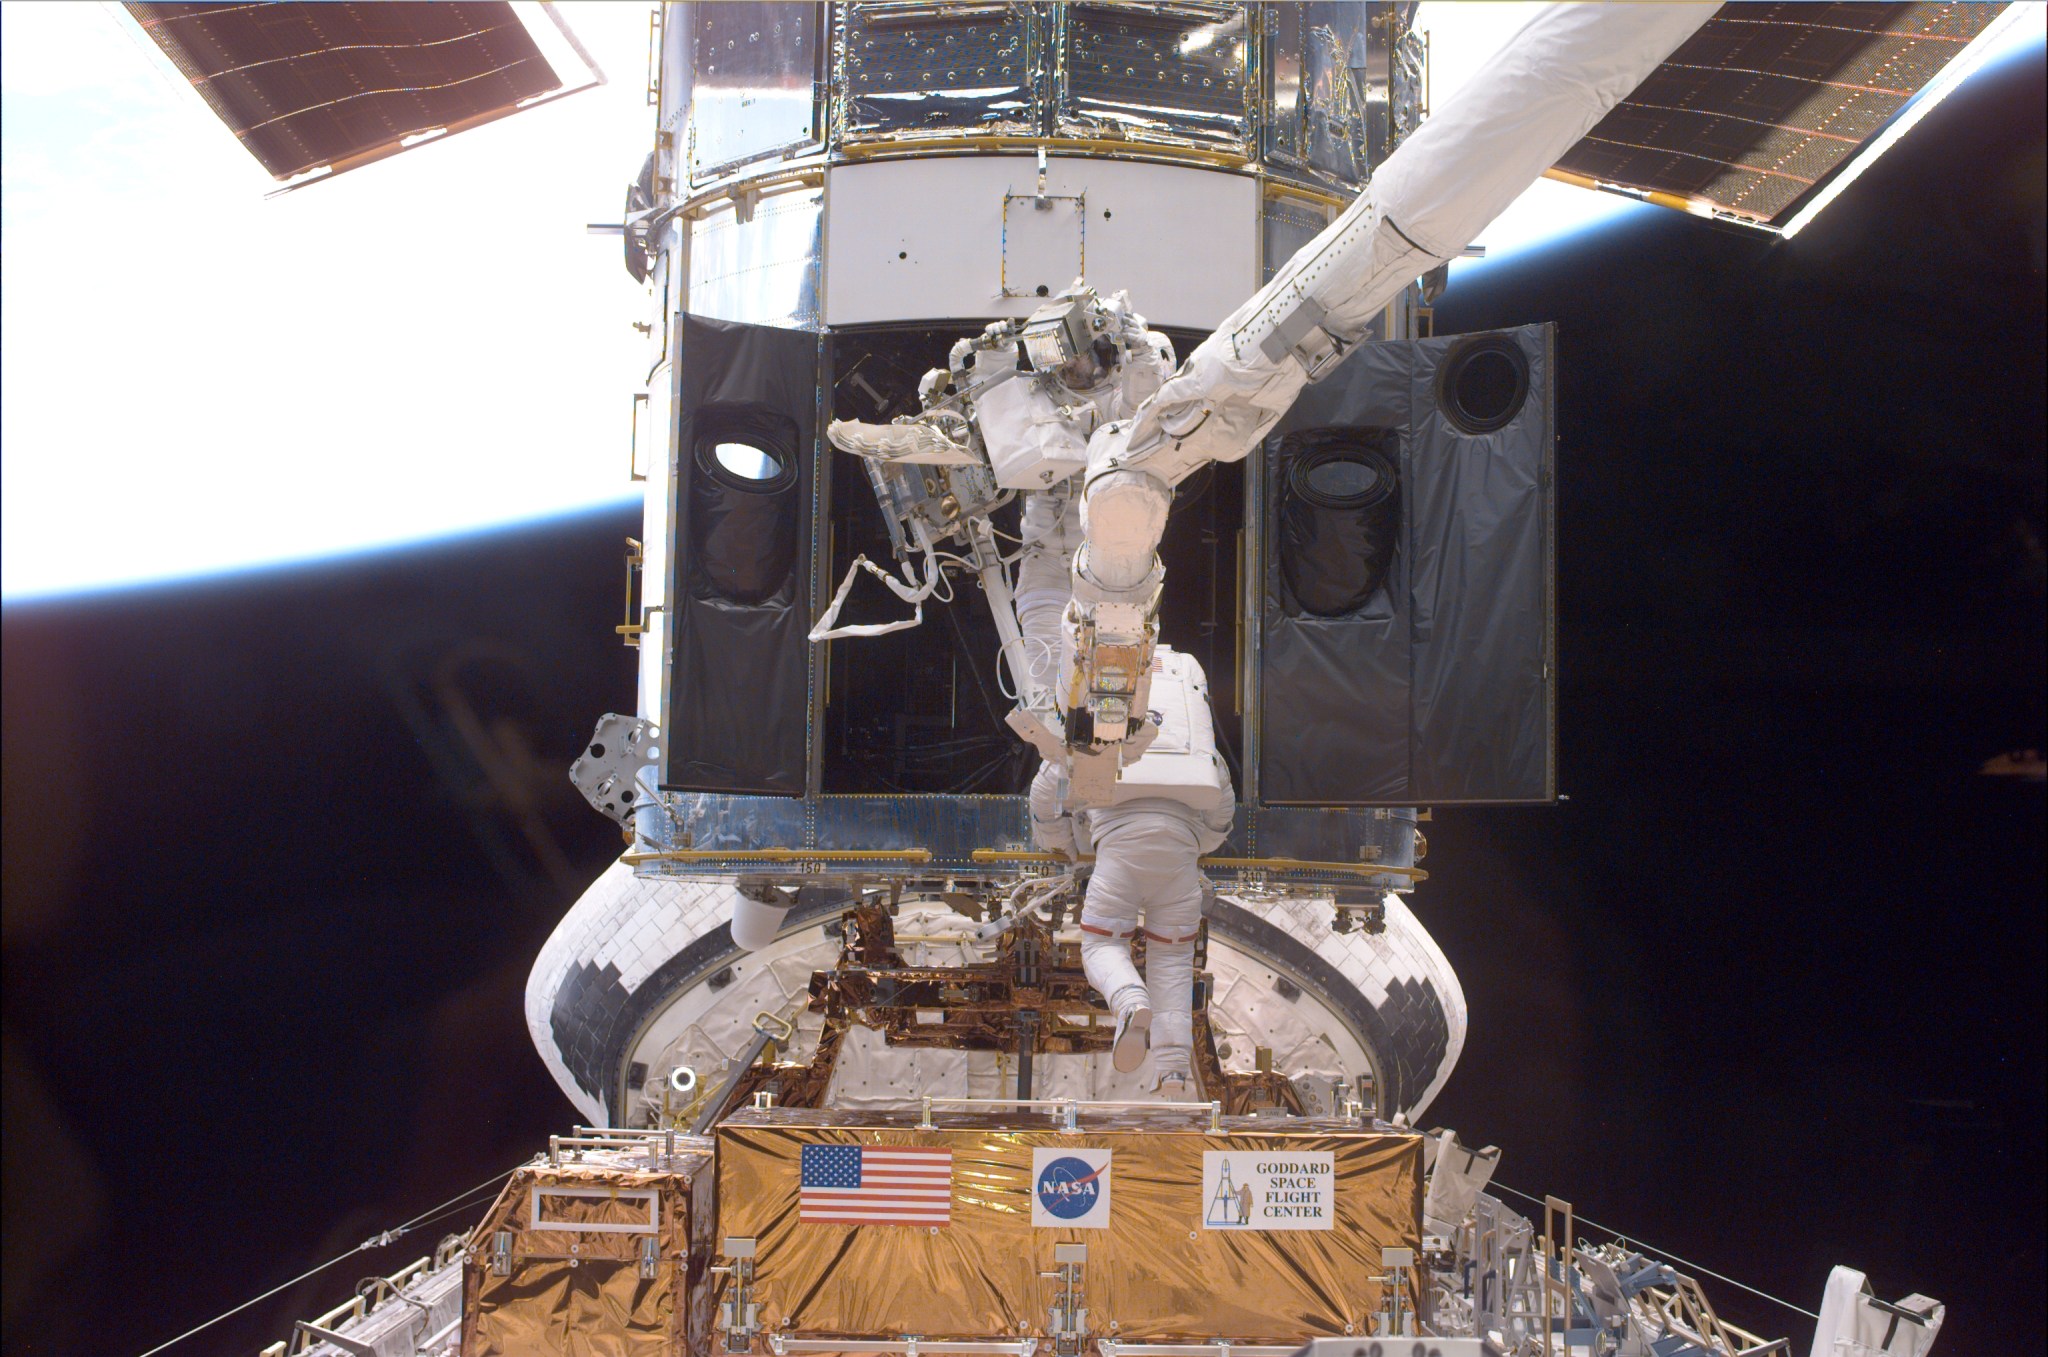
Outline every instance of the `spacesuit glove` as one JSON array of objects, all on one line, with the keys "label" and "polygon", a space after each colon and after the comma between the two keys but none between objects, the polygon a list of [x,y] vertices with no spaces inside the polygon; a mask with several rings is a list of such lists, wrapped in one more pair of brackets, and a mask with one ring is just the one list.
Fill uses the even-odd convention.
[{"label": "spacesuit glove", "polygon": [[1071,816],[1062,816],[1052,821],[1042,821],[1034,817],[1032,823],[1033,842],[1040,851],[1054,853],[1069,862],[1078,861],[1079,853]]}]

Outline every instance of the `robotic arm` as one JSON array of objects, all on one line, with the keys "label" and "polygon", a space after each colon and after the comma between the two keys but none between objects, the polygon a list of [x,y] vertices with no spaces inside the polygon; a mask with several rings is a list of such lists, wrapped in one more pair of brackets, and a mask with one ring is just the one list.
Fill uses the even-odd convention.
[{"label": "robotic arm", "polygon": [[1090,439],[1082,504],[1085,539],[1074,565],[1074,604],[1067,615],[1073,659],[1059,694],[1077,802],[1101,804],[1114,781],[1119,751],[1144,707],[1164,572],[1156,553],[1175,485],[1207,463],[1239,461],[1272,429],[1305,385],[1325,375],[1363,339],[1372,320],[1410,281],[1452,257],[1710,17],[1716,5],[1560,5],[1541,13],[1376,169],[1368,190],[1219,327],[1131,418],[1101,427]]},{"label": "robotic arm", "polygon": [[[1717,10],[1716,4],[1560,5],[1542,12],[1375,170],[1369,189],[1173,371],[1171,348],[1116,296],[1106,298],[1078,283],[1021,322],[1000,321],[954,345],[947,368],[926,375],[921,414],[881,427],[838,420],[827,431],[834,445],[865,458],[904,564],[901,582],[860,560],[905,601],[920,606],[942,583],[936,542],[954,540],[983,583],[1021,698],[1011,726],[1069,775],[1068,806],[1110,805],[1119,775],[1158,733],[1148,708],[1164,570],[1156,555],[1175,486],[1205,464],[1242,460],[1283,416],[1305,385],[1326,375],[1364,338],[1373,319],[1412,280],[1460,253],[1466,244]],[[1051,635],[1045,600],[1059,601],[1046,578],[1027,579],[1014,600],[987,514],[1019,490],[1048,506],[1058,496],[1057,536],[1026,543],[1042,577],[1052,554],[1063,564],[1080,519],[1060,640]],[[852,570],[812,639],[882,629],[834,627]],[[912,562],[922,552],[926,576],[919,582]]]}]

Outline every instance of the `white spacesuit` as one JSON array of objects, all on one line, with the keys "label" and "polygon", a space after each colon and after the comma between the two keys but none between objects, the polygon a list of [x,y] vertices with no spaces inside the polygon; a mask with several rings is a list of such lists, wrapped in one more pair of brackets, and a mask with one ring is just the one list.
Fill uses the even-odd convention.
[{"label": "white spacesuit", "polygon": [[[1073,860],[1091,847],[1096,859],[1080,922],[1085,973],[1119,1018],[1113,1062],[1124,1073],[1139,1068],[1150,1041],[1157,1084],[1169,1094],[1191,1088],[1193,954],[1204,894],[1197,858],[1220,845],[1232,825],[1234,798],[1227,771],[1215,754],[1204,677],[1193,658],[1162,649],[1155,692],[1162,699],[1149,754],[1127,767],[1116,804],[1078,812],[1066,803],[1065,769],[1057,762],[1042,764],[1031,791],[1034,841]],[[1036,379],[1012,379],[977,402],[976,423],[1000,482],[1022,487],[1045,482],[1025,495],[1014,605],[1023,639],[1022,692],[1049,691],[1070,662],[1062,623],[1072,596],[1074,556],[1083,539],[1077,479],[1091,434],[1110,421],[1128,418],[1173,369],[1173,351],[1164,336],[1147,330],[1121,294],[1101,301],[1075,289],[1052,304],[1092,303],[1086,323],[1096,337],[1075,361]],[[1146,938],[1146,971],[1142,980],[1131,958],[1131,938],[1141,930]]]},{"label": "white spacesuit", "polygon": [[[1222,844],[1231,827],[1235,806],[1227,772],[1217,763],[1218,784],[1186,801],[1171,795],[1140,795],[1111,806],[1072,811],[1062,805],[1060,768],[1046,762],[1034,780],[1031,795],[1033,838],[1040,848],[1077,859],[1092,846],[1095,860],[1080,919],[1084,971],[1118,1019],[1112,1063],[1122,1073],[1138,1069],[1150,1044],[1156,1087],[1170,1096],[1192,1091],[1193,955],[1206,892],[1197,859]],[[1149,753],[1128,771],[1141,776],[1146,760],[1177,756],[1160,745],[1178,743],[1170,726]],[[1142,980],[1131,956],[1131,939],[1141,931],[1146,939],[1146,967]],[[1197,678],[1201,671],[1191,658],[1161,650],[1164,669],[1182,664]]]},{"label": "white spacesuit", "polygon": [[[945,465],[985,461],[996,487],[1024,494],[1013,587],[992,558],[977,562],[992,607],[1011,610],[1016,627],[997,617],[1020,698],[1019,729],[1049,757],[1031,788],[1034,841],[1075,861],[1092,851],[1094,866],[1081,918],[1084,966],[1091,981],[1119,1017],[1114,1063],[1124,1073],[1138,1069],[1150,1044],[1157,1085],[1170,1095],[1192,1086],[1193,953],[1205,890],[1197,859],[1220,844],[1232,826],[1235,798],[1227,768],[1216,751],[1205,677],[1197,661],[1161,645],[1128,690],[1128,740],[1090,770],[1094,795],[1076,797],[1071,774],[1090,755],[1051,733],[1076,697],[1054,695],[1075,679],[1071,629],[1077,554],[1092,527],[1083,520],[1081,482],[1092,436],[1137,414],[1175,367],[1172,344],[1134,312],[1123,293],[1105,298],[1077,282],[1020,325],[1003,321],[954,345],[947,368],[924,379],[928,409],[943,408],[943,392],[958,392],[980,443],[976,451],[956,416],[882,426],[835,420],[828,433],[837,447],[880,461]],[[1131,957],[1131,939],[1142,929],[1147,941],[1146,975],[1141,979]],[[971,537],[983,554],[994,540],[985,523]]]},{"label": "white spacesuit", "polygon": [[[988,390],[975,404],[975,421],[999,485],[1026,490],[1020,528],[1022,544],[1013,602],[1023,637],[1023,692],[1049,692],[1065,668],[1062,620],[1073,591],[1073,559],[1084,538],[1078,473],[1086,466],[1088,439],[1107,423],[1130,418],[1174,369],[1172,343],[1131,310],[1124,293],[1101,299],[1076,285],[1046,307],[1074,306],[1089,318],[1073,328],[1094,334],[1074,360],[1047,374],[1012,379]],[[1014,369],[1018,356],[1015,342],[975,355],[974,374]],[[977,341],[963,340],[960,347],[973,348]]]}]

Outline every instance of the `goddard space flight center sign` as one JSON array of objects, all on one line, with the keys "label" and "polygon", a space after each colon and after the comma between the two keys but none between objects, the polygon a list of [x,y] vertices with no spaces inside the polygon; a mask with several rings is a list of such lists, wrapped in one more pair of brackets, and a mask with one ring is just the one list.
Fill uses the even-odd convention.
[{"label": "goddard space flight center sign", "polygon": [[1215,1230],[1330,1230],[1335,1224],[1335,1169],[1333,1153],[1260,1150],[1205,1151],[1203,1162],[1203,1228]]}]

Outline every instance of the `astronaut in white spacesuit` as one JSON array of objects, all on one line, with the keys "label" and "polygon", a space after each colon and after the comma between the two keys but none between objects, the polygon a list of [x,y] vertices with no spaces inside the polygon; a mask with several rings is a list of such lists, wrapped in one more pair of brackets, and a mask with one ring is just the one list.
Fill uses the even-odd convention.
[{"label": "astronaut in white spacesuit", "polygon": [[[1150,1048],[1156,1089],[1171,1098],[1193,1092],[1192,1061],[1193,956],[1206,891],[1196,859],[1220,846],[1230,829],[1234,810],[1227,771],[1205,808],[1168,796],[1141,796],[1106,807],[1069,811],[1062,805],[1060,768],[1048,761],[1034,779],[1031,796],[1033,839],[1041,848],[1075,860],[1091,847],[1096,858],[1080,918],[1083,966],[1089,980],[1118,1018],[1112,1061],[1120,1073],[1138,1070]],[[1131,940],[1141,931],[1146,941],[1146,966],[1142,980],[1132,959]],[[1173,657],[1193,666],[1191,657]]]},{"label": "astronaut in white spacesuit", "polygon": [[[1127,767],[1118,789],[1126,798],[1104,807],[1077,809],[1070,802],[1063,765],[1046,760],[1033,780],[1030,798],[1033,836],[1036,846],[1075,861],[1091,850],[1095,860],[1080,920],[1084,972],[1118,1018],[1112,1063],[1120,1073],[1138,1070],[1150,1045],[1156,1088],[1170,1098],[1192,1093],[1193,951],[1201,919],[1205,885],[1196,860],[1220,845],[1233,825],[1234,797],[1227,769],[1216,755],[1204,679],[1196,660],[1161,647],[1152,688],[1158,729],[1145,755]],[[1079,534],[1066,532],[1056,514],[1074,516],[1071,485],[1032,497],[1024,515],[1027,549],[1015,602],[1028,648],[1056,670],[1063,664],[1061,620],[1070,596],[1071,562]],[[1131,939],[1141,931],[1146,938],[1146,969],[1142,980],[1131,958]],[[1144,795],[1151,777],[1160,778],[1159,795]]]},{"label": "astronaut in white spacesuit", "polygon": [[[976,403],[974,419],[1000,483],[1044,486],[1026,490],[1020,524],[1022,544],[1013,605],[1025,640],[1018,667],[1026,671],[1026,691],[1051,689],[1065,668],[1063,620],[1073,588],[1073,561],[1084,537],[1079,472],[1086,465],[1088,439],[1104,424],[1130,417],[1174,369],[1172,342],[1131,311],[1123,293],[1104,299],[1072,289],[1050,305],[1072,304],[1091,316],[1074,330],[1101,328],[1091,341],[1069,342],[1082,353],[1038,379],[1012,380],[990,389]],[[975,364],[978,371],[992,363],[1016,364],[1014,342]]]},{"label": "astronaut in white spacesuit", "polygon": [[[1161,702],[1147,755],[1126,767],[1116,803],[1083,810],[1069,804],[1064,766],[1044,762],[1030,790],[1034,841],[1072,861],[1092,850],[1095,862],[1080,920],[1087,977],[1118,1017],[1113,1064],[1122,1073],[1137,1071],[1150,1048],[1156,1087],[1170,1097],[1192,1091],[1193,955],[1205,891],[1196,859],[1219,846],[1231,827],[1235,801],[1227,771],[1215,754],[1204,679],[1194,658],[1162,650],[1154,691]],[[1042,380],[1006,382],[978,402],[977,423],[993,464],[1015,469],[1034,459],[1047,488],[1027,493],[1021,521],[1022,551],[1014,596],[1029,690],[1050,688],[1068,664],[1062,621],[1072,596],[1074,555],[1083,538],[1076,470],[1085,460],[1086,439],[1103,423],[1128,417],[1174,367],[1171,342],[1146,328],[1121,294],[1107,299],[1067,293],[1089,304],[1097,338],[1076,358]],[[1132,961],[1131,940],[1141,931],[1147,941],[1143,978]]]},{"label": "astronaut in white spacesuit", "polygon": [[[1227,768],[1216,752],[1205,679],[1197,661],[1161,645],[1137,687],[1127,735],[1091,765],[1093,796],[1078,795],[1071,774],[1090,754],[1052,733],[1071,703],[1055,696],[1073,677],[1070,635],[1078,553],[1087,537],[1081,484],[1092,437],[1112,423],[1129,420],[1175,369],[1175,355],[1166,335],[1150,330],[1121,293],[1105,297],[1077,282],[1020,324],[1002,321],[953,345],[946,371],[926,375],[924,393],[960,392],[996,485],[1024,495],[1014,587],[984,573],[992,603],[1012,609],[1016,626],[1006,653],[1034,741],[1046,758],[1031,794],[1034,836],[1039,846],[1074,860],[1091,851],[1095,862],[1080,922],[1087,976],[1119,1018],[1113,1064],[1125,1074],[1140,1068],[1150,1048],[1156,1087],[1169,1096],[1191,1089],[1193,959],[1205,887],[1196,860],[1219,845],[1231,827],[1235,798]],[[957,427],[936,420],[880,426],[836,420],[828,432],[836,446],[874,459],[943,464],[969,458]],[[1146,976],[1138,976],[1130,943],[1141,930],[1147,939]]]}]

